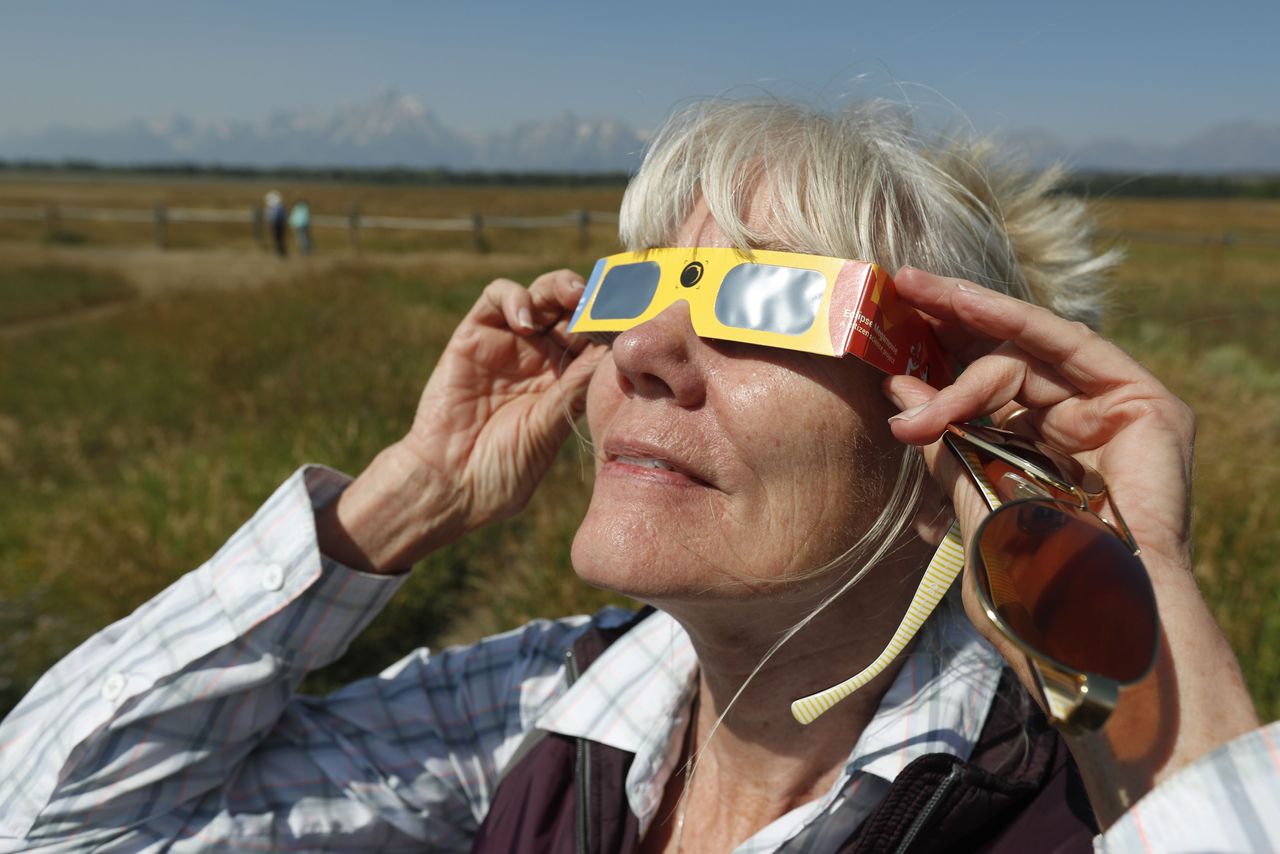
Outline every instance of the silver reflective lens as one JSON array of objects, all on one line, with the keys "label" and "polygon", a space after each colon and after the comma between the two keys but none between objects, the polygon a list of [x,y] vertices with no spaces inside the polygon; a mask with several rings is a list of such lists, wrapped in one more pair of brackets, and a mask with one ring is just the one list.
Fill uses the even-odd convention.
[{"label": "silver reflective lens", "polygon": [[759,330],[789,335],[803,334],[812,327],[826,289],[826,278],[818,271],[758,264],[744,263],[726,273],[715,302],[715,316],[724,325],[735,328]]},{"label": "silver reflective lens", "polygon": [[605,276],[599,287],[590,311],[591,317],[595,319],[630,319],[639,316],[649,305],[658,286],[660,275],[660,265],[655,262],[640,262],[615,266]]}]

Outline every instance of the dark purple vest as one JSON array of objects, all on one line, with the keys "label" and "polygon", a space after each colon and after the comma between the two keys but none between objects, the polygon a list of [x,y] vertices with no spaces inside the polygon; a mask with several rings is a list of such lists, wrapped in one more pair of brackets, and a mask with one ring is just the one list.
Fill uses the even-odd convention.
[{"label": "dark purple vest", "polygon": [[[947,754],[927,754],[910,763],[893,782],[883,801],[842,846],[838,852],[1089,852],[1097,826],[1077,770],[1061,738],[1029,699],[1012,674],[1006,669],[977,745],[967,763]],[[639,847],[638,824],[627,803],[623,784],[634,755],[596,742],[548,732],[514,760],[501,780],[472,850],[489,854],[629,854]],[[610,630],[592,629],[577,641],[567,659],[573,678],[615,640],[650,612],[648,608],[625,626]]]}]

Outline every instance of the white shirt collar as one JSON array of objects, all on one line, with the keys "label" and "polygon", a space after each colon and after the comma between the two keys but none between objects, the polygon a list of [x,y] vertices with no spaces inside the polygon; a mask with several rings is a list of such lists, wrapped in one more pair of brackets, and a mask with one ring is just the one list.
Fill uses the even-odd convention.
[{"label": "white shirt collar", "polygon": [[[659,610],[613,643],[537,721],[538,728],[604,743],[635,754],[626,784],[627,797],[643,831],[660,805],[666,781],[679,758],[681,739],[687,720],[698,662],[687,634],[673,618]],[[948,753],[967,760],[979,736],[997,687],[1003,661],[977,633],[958,609],[940,611],[924,625],[917,643],[851,753],[842,774],[824,799],[801,806],[783,819],[794,819],[792,834],[820,810],[831,804],[859,771],[891,781],[913,760],[928,753]],[[768,827],[774,837],[779,821]]]}]

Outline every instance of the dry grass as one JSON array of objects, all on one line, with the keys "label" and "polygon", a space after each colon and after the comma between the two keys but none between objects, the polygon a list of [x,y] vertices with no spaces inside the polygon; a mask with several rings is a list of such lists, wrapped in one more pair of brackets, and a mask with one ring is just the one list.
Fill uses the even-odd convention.
[{"label": "dry grass", "polygon": [[[119,280],[138,295],[111,313],[0,336],[0,561],[0,710],[14,701],[47,665],[105,622],[119,617],[211,552],[299,462],[317,459],[353,472],[406,427],[421,384],[456,321],[488,279],[568,265],[583,269],[614,245],[603,236],[590,254],[577,250],[573,234],[522,233],[478,256],[462,242],[425,249],[416,235],[392,252],[355,253],[322,240],[319,256],[282,262],[254,248],[246,234],[229,243],[191,226],[192,248],[162,253],[147,247],[151,233],[86,234],[82,246],[55,245],[0,229],[0,278],[22,274]],[[1234,248],[1219,254],[1197,247],[1134,244],[1118,277],[1111,333],[1191,403],[1201,417],[1195,527],[1197,577],[1243,663],[1264,715],[1280,716],[1280,508],[1280,348],[1280,252]],[[604,600],[575,581],[568,569],[568,545],[591,485],[578,449],[570,444],[525,515],[437,554],[339,664],[312,683],[318,688],[380,668],[411,645],[477,636],[539,615],[589,610]],[[319,212],[359,197],[370,211],[435,216],[478,210],[525,214],[617,206],[616,191],[404,189],[329,186],[304,188]],[[266,185],[204,182],[39,186],[0,181],[0,206],[55,197],[66,203],[141,206],[160,199],[172,204],[246,206],[261,197]],[[1112,228],[1180,230],[1198,234],[1248,230],[1280,234],[1277,203],[1108,200],[1102,214]]]},{"label": "dry grass", "polygon": [[[1198,426],[1194,529],[1195,572],[1206,597],[1241,661],[1259,707],[1268,719],[1280,717],[1280,549],[1280,509],[1273,497],[1280,494],[1280,250],[1234,248],[1220,254],[1203,248],[1134,244],[1118,275],[1111,333],[1196,410]],[[1202,228],[1239,218],[1215,202]],[[1185,203],[1179,203],[1178,217],[1189,229],[1191,220]]]},{"label": "dry grass", "polygon": [[1224,234],[1280,236],[1280,200],[1214,199],[1164,199],[1157,201],[1137,199],[1106,199],[1098,202],[1095,206],[1100,225],[1108,228],[1181,232],[1190,234],[1215,236]]}]

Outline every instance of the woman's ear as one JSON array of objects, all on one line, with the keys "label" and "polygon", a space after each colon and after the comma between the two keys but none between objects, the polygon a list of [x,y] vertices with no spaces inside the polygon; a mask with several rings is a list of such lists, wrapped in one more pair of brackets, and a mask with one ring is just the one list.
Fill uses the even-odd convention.
[{"label": "woman's ear", "polygon": [[926,476],[922,489],[922,494],[911,524],[917,535],[925,542],[935,547],[941,543],[953,523],[955,516],[951,503],[945,498],[941,489],[933,478]]}]

